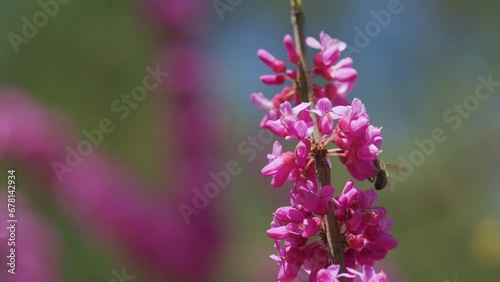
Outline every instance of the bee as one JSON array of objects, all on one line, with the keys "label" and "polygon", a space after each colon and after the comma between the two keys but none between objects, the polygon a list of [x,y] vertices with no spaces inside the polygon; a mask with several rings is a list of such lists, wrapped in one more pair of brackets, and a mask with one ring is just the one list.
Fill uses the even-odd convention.
[{"label": "bee", "polygon": [[402,167],[396,165],[388,164],[381,160],[381,159],[377,159],[373,162],[377,170],[376,171],[377,175],[374,177],[368,179],[369,181],[374,182],[374,186],[376,190],[380,190],[386,187],[390,182],[390,177],[387,168],[390,168],[399,171],[406,171],[406,169]]},{"label": "bee", "polygon": [[386,166],[385,162],[379,159],[374,160],[374,164],[377,169],[377,175],[374,180],[375,181],[371,180],[370,181],[374,182],[375,189],[378,190],[385,188],[389,181],[389,174],[386,168]]}]

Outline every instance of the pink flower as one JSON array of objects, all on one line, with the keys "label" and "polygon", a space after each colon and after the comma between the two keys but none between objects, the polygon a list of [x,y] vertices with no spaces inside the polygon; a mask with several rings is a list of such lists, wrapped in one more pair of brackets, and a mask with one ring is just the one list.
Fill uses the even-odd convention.
[{"label": "pink flower", "polygon": [[320,43],[314,37],[308,37],[306,40],[307,45],[312,48],[321,50],[320,54],[322,63],[326,66],[331,66],[339,58],[342,51],[346,49],[347,45],[343,42],[337,39],[332,39],[329,35],[322,31],[320,34]]},{"label": "pink flower", "polygon": [[334,81],[334,82],[325,86],[324,89],[325,97],[329,98],[335,106],[344,106],[351,105],[351,102],[346,98],[345,98],[352,90],[354,88],[355,82],[346,82]]},{"label": "pink flower", "polygon": [[278,136],[286,138],[289,140],[299,140],[303,139],[311,134],[313,129],[314,124],[300,123],[298,116],[302,111],[309,107],[310,103],[302,103],[292,108],[291,104],[286,101],[279,106],[279,110],[281,114],[280,119],[272,121],[267,121],[266,125],[269,130]]},{"label": "pink flower", "polygon": [[297,50],[296,49],[295,44],[293,39],[290,35],[286,35],[284,38],[283,42],[288,55],[289,61],[293,63],[297,63],[299,62],[301,57]]},{"label": "pink flower", "polygon": [[265,50],[263,49],[259,49],[257,53],[258,57],[268,66],[276,73],[284,72],[286,70],[286,66],[284,62],[275,58],[275,57]]},{"label": "pink flower", "polygon": [[358,140],[355,139],[361,136],[364,137],[365,132],[369,125],[370,118],[366,111],[365,107],[359,99],[355,98],[350,106],[337,106],[332,109],[332,112],[335,114],[336,118],[339,118],[337,129],[337,134],[339,139],[338,144],[345,146],[349,146]]},{"label": "pink flower", "polygon": [[[274,74],[269,74],[263,75],[259,78],[264,84],[276,86],[281,85],[287,80],[295,81],[296,77],[296,72],[292,70],[287,70],[285,63],[281,60],[277,59],[267,51],[263,49],[258,49],[257,55],[261,61],[265,63],[269,67],[273,70]],[[300,61],[300,55],[297,50],[294,43],[293,39],[290,35],[286,35],[283,41],[285,48],[287,52],[289,61],[296,64]]]},{"label": "pink flower", "polygon": [[266,125],[268,121],[274,121],[280,118],[280,112],[279,108],[282,103],[286,101],[291,101],[296,91],[291,87],[284,87],[280,93],[274,96],[273,100],[269,100],[261,93],[251,93],[250,100],[254,106],[258,107],[256,108],[267,110],[267,114],[263,118],[260,123],[260,127],[264,129],[269,129]]},{"label": "pink flower", "polygon": [[[69,125],[61,126],[60,122],[52,118],[55,113],[34,101],[27,95],[18,91],[0,90],[0,105],[4,110],[0,111],[0,155],[19,164],[19,167],[27,168],[51,187],[46,194],[49,198],[53,196],[57,207],[76,223],[82,233],[113,246],[122,248],[132,256],[149,265],[152,271],[160,275],[177,277],[178,279],[202,281],[209,279],[213,261],[222,241],[221,222],[214,212],[214,206],[209,206],[201,213],[190,217],[190,223],[186,224],[178,208],[179,203],[192,203],[192,188],[207,184],[208,176],[193,177],[192,170],[209,171],[213,166],[214,155],[212,150],[214,127],[202,138],[180,138],[188,143],[179,146],[180,154],[184,156],[184,162],[178,165],[176,173],[178,183],[167,198],[163,197],[154,198],[144,192],[144,183],[138,179],[122,164],[107,157],[96,149],[89,156],[81,156],[81,160],[76,166],[67,163],[66,146],[75,146],[79,140],[70,138],[75,132]],[[183,103],[182,113],[194,113],[181,120],[177,127],[168,129],[170,134],[183,137],[192,136],[193,132],[186,124],[197,125],[206,129],[206,121],[203,117],[203,113],[209,113],[212,119],[214,114],[198,104]],[[36,270],[42,280],[44,274],[39,270],[53,262],[44,247],[40,247],[40,253],[46,261],[40,260],[33,255],[32,266],[22,268]],[[196,250],[201,252],[189,260],[178,259]],[[182,152],[191,152],[194,145],[202,150],[196,154],[182,154]],[[155,222],[157,214],[162,214],[166,220],[162,223]],[[53,165],[57,162],[69,168],[55,170]],[[199,271],[188,271],[195,263]],[[21,281],[31,281],[34,279],[23,279],[21,275],[17,275]],[[52,248],[52,243],[45,239],[47,246]],[[195,234],[204,234],[203,238],[196,238]],[[147,234],[142,234],[145,227],[149,228]],[[28,227],[26,231],[19,234],[30,234]],[[48,277],[47,281],[58,281]],[[27,275],[32,272],[20,271]],[[29,242],[22,245],[29,246]]]},{"label": "pink flower", "polygon": [[276,141],[273,146],[273,153],[268,156],[269,164],[264,167],[261,172],[265,176],[272,176],[273,178],[271,183],[273,187],[279,187],[283,185],[287,180],[290,174],[293,170],[297,168],[294,154],[292,152],[288,152],[282,153],[282,147],[280,143]]},{"label": "pink flower", "polygon": [[271,75],[262,75],[260,78],[260,79],[264,84],[277,86],[282,84],[285,83],[286,79],[285,76],[284,76],[280,74],[275,74]]},{"label": "pink flower", "polygon": [[273,220],[272,227],[267,233],[269,237],[278,240],[278,239],[295,238],[294,234],[300,236],[304,238],[308,238],[315,235],[319,232],[321,225],[321,219],[310,214],[306,214],[306,215],[296,208],[290,207],[284,207],[287,213],[283,215],[283,211],[277,210],[275,214],[275,219]]},{"label": "pink flower", "polygon": [[297,163],[300,167],[305,167],[310,159],[311,142],[310,141],[306,139],[301,139],[303,140],[300,140],[296,147],[294,155],[295,155]]},{"label": "pink flower", "polygon": [[357,77],[357,71],[353,68],[352,67],[353,62],[351,58],[348,57],[343,59],[339,61],[334,65],[328,68],[327,71],[329,76],[333,80],[342,82],[353,83]]},{"label": "pink flower", "polygon": [[304,217],[302,221],[294,222],[290,222],[287,226],[288,233],[289,232],[293,234],[300,235],[305,238],[308,238],[315,235],[319,232],[320,228],[321,220],[317,217],[312,216],[308,217]]},{"label": "pink flower", "polygon": [[388,234],[392,226],[392,220],[386,220],[386,209],[381,207],[373,207],[377,199],[377,195],[374,189],[363,191],[355,187],[350,179],[346,184],[343,191],[334,201],[337,209],[337,218],[342,225],[345,225],[344,237],[349,246],[345,255],[346,265],[353,267],[357,264],[366,265],[373,265],[374,261],[382,260],[390,249],[394,249],[397,245],[396,239]]},{"label": "pink flower", "polygon": [[[348,270],[358,266],[372,266],[374,262],[383,259],[389,250],[397,247],[397,241],[388,233],[392,226],[392,219],[386,219],[386,208],[374,206],[378,196],[374,189],[362,191],[349,179],[339,197],[333,198],[334,188],[330,185],[319,186],[315,169],[317,160],[325,161],[331,166],[329,157],[337,155],[354,178],[361,180],[375,176],[378,172],[373,162],[377,159],[382,143],[381,129],[370,124],[370,118],[362,102],[356,98],[351,103],[346,97],[354,87],[357,74],[351,58],[340,59],[341,53],[348,45],[321,32],[319,41],[313,38],[307,38],[307,45],[320,50],[314,57],[314,66],[306,75],[316,74],[321,76],[329,82],[324,86],[312,84],[312,98],[310,103],[302,103],[298,93],[297,71],[291,70],[284,70],[283,63],[264,50],[259,50],[258,57],[276,73],[260,77],[263,83],[270,85],[281,85],[287,80],[295,82],[292,87],[286,87],[270,101],[261,93],[253,93],[250,98],[253,104],[258,108],[268,110],[261,122],[261,127],[269,130],[277,136],[289,140],[296,140],[295,152],[282,152],[281,143],[275,142],[272,154],[268,155],[269,163],[261,171],[266,176],[272,176],[272,186],[279,187],[288,181],[294,183],[290,195],[290,205],[276,209],[267,235],[275,240],[278,255],[270,256],[280,264],[279,281],[293,281],[301,268],[309,274],[309,281],[314,282],[339,281],[343,276],[352,281],[356,276],[364,281],[386,281],[383,273],[375,274],[372,268],[365,268],[363,273],[354,271],[340,274],[340,266],[331,264],[322,224],[324,216],[330,212],[330,208],[335,207],[334,214],[339,225],[341,239],[344,244],[344,259]],[[298,63],[301,58],[296,48],[292,36],[286,35],[283,42],[290,62]],[[327,148],[330,142],[335,143],[339,148]],[[315,129],[320,133],[313,135]],[[314,109],[309,109],[311,102]]]},{"label": "pink flower", "polygon": [[339,275],[340,267],[341,266],[333,264],[328,267],[328,268],[319,270],[317,276],[317,282],[340,282],[339,278],[342,277],[346,277],[351,278],[355,277],[354,275],[346,273],[340,274]]},{"label": "pink flower", "polygon": [[346,49],[347,45],[343,42],[337,39],[333,39],[327,34],[321,31],[320,37],[321,43],[309,36],[306,41],[310,48],[320,49],[321,51],[314,56],[314,63],[313,72],[322,76],[329,81],[336,81],[348,83],[347,88],[352,88],[357,77],[357,71],[352,66],[353,62],[351,58],[345,58],[338,61],[341,55],[341,52]]},{"label": "pink flower", "polygon": [[335,81],[328,84],[323,87],[321,87],[315,84],[312,85],[313,94],[316,99],[327,98],[333,105],[338,106],[347,106],[351,105],[351,101],[346,98],[346,97],[352,90],[354,86],[354,83],[349,83],[343,82]]},{"label": "pink flower", "polygon": [[386,209],[381,207],[373,207],[373,205],[377,200],[378,197],[374,189],[363,191],[353,186],[353,182],[349,179],[342,193],[336,198],[337,206],[337,218],[342,221],[346,221],[347,230],[353,233],[358,234],[363,231],[370,224],[377,224],[385,218],[386,213]]},{"label": "pink flower", "polygon": [[280,243],[276,241],[276,247],[278,251],[278,255],[271,255],[270,257],[277,262],[280,267],[278,275],[278,281],[283,282],[290,282],[294,280],[298,273],[300,269],[304,259],[304,255],[303,251],[298,248],[292,246],[288,246],[285,248],[281,248]]},{"label": "pink flower", "polygon": [[260,93],[252,93],[250,97],[251,102],[258,108],[261,109],[270,110],[274,108],[274,103],[266,98],[265,97],[263,94],[264,93],[258,92]]},{"label": "pink flower", "polygon": [[172,29],[178,32],[192,33],[194,28],[201,28],[201,25],[193,25],[193,22],[203,18],[209,8],[206,2],[199,0],[187,0],[183,1],[165,0],[147,0],[143,2],[140,2],[144,7],[148,19],[154,19],[160,26]]},{"label": "pink flower", "polygon": [[364,242],[364,246],[355,250],[355,254],[357,262],[363,265],[368,265],[373,266],[374,261],[382,260],[386,255],[389,250],[396,248],[398,244],[396,239],[384,231],[380,226],[371,224],[363,232]]},{"label": "pink flower", "polygon": [[375,270],[370,266],[366,265],[364,266],[363,267],[363,273],[357,271],[353,269],[349,268],[348,269],[349,272],[358,276],[361,280],[360,282],[388,282],[388,280],[384,272],[382,271],[378,273],[375,273]]},{"label": "pink flower", "polygon": [[376,176],[377,172],[374,162],[377,159],[382,143],[381,129],[370,125],[370,119],[362,102],[356,98],[353,101],[351,106],[337,106],[332,109],[334,118],[340,118],[334,131],[332,140],[338,147],[345,150],[345,155],[340,157],[341,161],[345,164],[348,170],[355,179],[362,180]]},{"label": "pink flower", "polygon": [[310,180],[305,183],[299,181],[296,186],[292,189],[291,196],[291,201],[293,205],[303,209],[308,212],[311,212],[318,215],[325,215],[328,211],[328,202],[330,202],[334,193],[334,188],[329,185],[323,186],[319,192],[318,187],[316,183]]},{"label": "pink flower", "polygon": [[329,261],[329,257],[327,248],[321,243],[317,242],[314,242],[304,247],[305,259],[303,265],[304,270],[310,273],[310,281],[316,281],[317,276],[319,271],[328,267]]},{"label": "pink flower", "polygon": [[318,122],[318,127],[319,131],[323,134],[328,135],[332,133],[334,128],[334,124],[333,119],[331,114],[332,112],[332,104],[330,100],[326,98],[320,98],[316,104],[316,109],[310,110],[310,112],[317,114],[320,118]]}]

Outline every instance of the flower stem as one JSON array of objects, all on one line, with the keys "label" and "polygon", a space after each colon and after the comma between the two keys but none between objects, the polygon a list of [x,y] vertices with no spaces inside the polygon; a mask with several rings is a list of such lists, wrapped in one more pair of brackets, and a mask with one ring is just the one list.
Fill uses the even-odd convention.
[{"label": "flower stem", "polygon": [[[290,0],[291,6],[291,23],[293,27],[295,43],[297,50],[301,56],[301,59],[298,64],[299,73],[297,82],[300,96],[300,102],[313,102],[313,93],[311,88],[309,79],[307,71],[308,69],[307,58],[304,29],[305,25],[305,20],[304,15],[302,11],[302,0]],[[319,130],[315,127],[313,136],[315,141],[319,139]],[[317,119],[315,115],[311,113],[311,119],[317,123]]]},{"label": "flower stem", "polygon": [[300,94],[300,100],[303,102],[307,102],[312,101],[312,91],[310,91],[309,83],[307,73],[308,66],[307,65],[307,57],[305,45],[304,24],[305,21],[301,6],[302,4],[302,0],[291,0],[291,22],[293,27],[294,33],[295,42],[297,50],[301,56],[301,60],[298,64],[299,69],[299,73],[298,86]]},{"label": "flower stem", "polygon": [[[301,102],[312,102],[313,93],[310,84],[307,72],[307,58],[305,44],[304,28],[305,24],[304,15],[302,11],[302,0],[290,0],[291,4],[291,21],[293,28],[296,47],[301,56],[301,60],[298,64],[299,69],[298,86]],[[344,251],[342,239],[338,222],[335,215],[336,209],[333,203],[329,201],[329,211],[325,217],[324,226],[326,233],[329,256],[332,263],[340,266],[340,273],[346,273],[344,261]],[[331,185],[330,172],[330,168],[326,160],[327,154],[327,149],[322,149],[315,155],[316,165],[316,172],[319,183],[321,187]],[[315,139],[319,141],[319,132],[315,129]],[[348,280],[344,277],[341,277],[339,281],[344,282]],[[316,116],[312,115],[314,121],[317,124]]]},{"label": "flower stem", "polygon": [[[340,266],[340,273],[346,273],[344,259],[344,249],[339,224],[336,218],[336,209],[333,202],[329,202],[329,206],[328,212],[325,216],[324,227],[326,234],[329,255],[332,263]],[[330,167],[326,160],[327,149],[322,150],[316,154],[316,172],[319,183],[321,187],[331,184],[330,175]],[[339,278],[341,282],[347,281],[345,277]]]}]

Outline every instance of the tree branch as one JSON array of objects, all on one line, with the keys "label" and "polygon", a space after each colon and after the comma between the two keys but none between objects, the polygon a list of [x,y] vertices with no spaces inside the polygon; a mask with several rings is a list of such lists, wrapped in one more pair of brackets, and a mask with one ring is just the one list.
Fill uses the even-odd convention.
[{"label": "tree branch", "polygon": [[[304,29],[305,25],[305,20],[304,15],[302,11],[302,0],[291,0],[291,23],[293,27],[294,32],[294,36],[296,48],[300,55],[301,55],[301,59],[298,64],[299,71],[298,78],[298,87],[300,95],[300,102],[313,102],[313,93],[311,88],[309,79],[307,71],[308,69],[307,58]],[[316,127],[313,134],[314,141],[319,139],[319,131]],[[313,121],[317,124],[317,119],[315,114],[311,113],[311,117]]]},{"label": "tree branch", "polygon": [[308,77],[307,72],[308,67],[307,64],[307,57],[305,43],[305,37],[304,30],[305,22],[304,17],[301,6],[303,0],[291,0],[291,22],[293,27],[294,33],[295,43],[297,50],[301,56],[301,59],[298,65],[299,69],[298,86],[300,94],[300,100],[303,102],[307,102],[312,101],[312,91],[310,90]]},{"label": "tree branch", "polygon": [[[332,263],[340,266],[340,273],[346,272],[344,260],[344,248],[341,234],[339,224],[336,218],[336,209],[333,203],[329,202],[328,208],[329,206],[328,212],[325,216],[324,227],[326,234],[329,255]],[[322,149],[324,150],[317,153],[316,160],[316,172],[320,187],[332,184],[331,183],[330,177],[331,173],[330,167],[326,160],[326,149]],[[347,281],[345,277],[341,277],[339,281],[344,282]]]},{"label": "tree branch", "polygon": [[[302,10],[302,0],[290,0],[291,6],[291,21],[294,32],[295,43],[297,50],[301,56],[301,60],[298,64],[299,71],[298,82],[298,86],[301,102],[312,102],[313,93],[311,89],[307,69],[308,71],[304,29],[305,22]],[[329,211],[325,217],[324,228],[326,232],[327,242],[330,259],[332,263],[340,265],[340,273],[346,272],[344,261],[344,252],[342,238],[338,222],[335,215],[336,209],[331,201],[329,204]],[[326,160],[326,149],[321,149],[321,151],[317,152],[315,157],[316,161],[316,172],[318,181],[321,187],[331,184],[330,174],[330,168]],[[315,129],[315,140],[319,139],[319,132]],[[347,282],[347,278],[343,277],[339,279],[342,282]],[[317,125],[316,116],[312,115],[313,119]]]}]

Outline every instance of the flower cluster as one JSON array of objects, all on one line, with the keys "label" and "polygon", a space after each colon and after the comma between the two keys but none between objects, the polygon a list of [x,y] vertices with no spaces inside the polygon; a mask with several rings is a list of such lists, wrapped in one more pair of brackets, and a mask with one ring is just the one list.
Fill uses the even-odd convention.
[{"label": "flower cluster", "polygon": [[[261,76],[261,81],[268,85],[284,85],[287,80],[293,85],[286,85],[271,99],[267,99],[263,93],[253,93],[250,98],[255,107],[268,111],[260,123],[261,128],[268,130],[279,137],[296,142],[295,151],[284,151],[279,141],[274,142],[272,153],[268,155],[269,162],[262,170],[263,175],[272,177],[272,187],[280,187],[290,181],[293,186],[290,193],[290,205],[278,208],[274,214],[267,236],[275,240],[277,254],[270,257],[280,265],[278,280],[284,282],[294,280],[301,269],[309,274],[309,281],[325,282],[346,279],[350,281],[388,281],[384,272],[376,273],[373,268],[374,262],[383,259],[388,251],[397,247],[397,240],[388,234],[393,221],[386,218],[386,208],[374,206],[378,196],[374,189],[363,191],[355,187],[353,180],[348,180],[342,192],[335,198],[333,186],[318,181],[317,162],[324,161],[331,167],[329,156],[337,156],[355,179],[360,180],[376,177],[378,172],[375,165],[382,143],[381,129],[370,124],[370,118],[362,102],[358,99],[350,101],[345,97],[353,89],[357,75],[351,58],[341,58],[341,53],[346,47],[345,43],[322,32],[319,41],[313,38],[307,38],[306,42],[309,47],[320,50],[314,55],[314,64],[311,70],[306,70],[309,82],[318,77],[327,83],[322,86],[312,82],[310,101],[301,101],[299,95],[299,80],[301,55],[296,49],[291,36],[285,35],[284,44],[289,60],[297,69],[287,69],[285,62],[276,58],[265,50],[259,50],[257,55],[274,73]],[[326,216],[333,207],[342,242],[346,269],[334,263],[330,257],[325,226]],[[327,149],[329,144],[336,144],[335,148]]]}]

